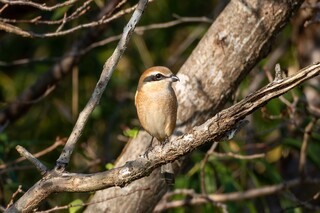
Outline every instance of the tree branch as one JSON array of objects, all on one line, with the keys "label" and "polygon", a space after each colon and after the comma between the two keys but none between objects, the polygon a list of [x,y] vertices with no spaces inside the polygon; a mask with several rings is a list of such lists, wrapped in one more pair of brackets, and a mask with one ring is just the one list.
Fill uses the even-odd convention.
[{"label": "tree branch", "polygon": [[[199,125],[221,110],[237,89],[242,80],[262,58],[268,54],[273,41],[276,36],[280,31],[288,22],[291,16],[299,7],[303,0],[292,0],[278,1],[268,0],[264,1],[256,0],[247,0],[245,1],[230,1],[207,31],[196,47],[178,72],[178,76],[181,80],[175,87],[177,97],[179,105],[178,112],[177,127],[172,139],[179,135],[190,131],[194,126]],[[134,211],[137,209],[142,212],[151,212],[164,194],[168,190],[158,169],[149,176],[137,181],[127,186],[126,189],[132,188],[138,186],[150,186],[152,190],[132,195],[128,198],[116,198],[116,199],[88,207],[84,212],[105,212]],[[121,166],[127,161],[133,160],[147,148],[150,140],[149,136],[145,131],[141,131],[136,138],[130,141],[123,150],[115,163],[116,166]],[[98,200],[113,194],[121,193],[121,188],[112,187],[98,192],[93,196],[92,200]],[[175,171],[178,172],[184,159],[189,157],[184,157],[175,164]],[[140,200],[145,202],[136,202]]]},{"label": "tree branch", "polygon": [[55,30],[54,32],[38,33],[31,31],[24,30],[18,27],[2,21],[0,21],[0,30],[19,35],[23,37],[32,38],[47,38],[52,37],[63,36],[74,32],[82,29],[91,28],[97,27],[110,22],[126,14],[130,13],[136,9],[137,5],[132,6],[132,7],[122,10],[118,12],[112,16],[107,18],[103,16],[98,20],[87,23],[77,25],[71,28],[64,30],[60,30],[62,31]]},{"label": "tree branch", "polygon": [[[196,194],[195,192],[187,190],[186,195],[193,197],[182,200],[177,200],[166,203],[161,203],[155,207],[154,212],[161,212],[166,210],[183,206],[188,205],[198,205],[210,202],[219,202],[238,201],[256,198],[273,194],[278,193],[287,189],[293,188],[305,183],[316,184],[320,184],[320,179],[310,179],[310,178],[303,181],[296,179],[292,180],[282,183],[274,185],[251,189],[241,192],[221,193],[206,195],[200,194]],[[170,193],[173,195],[181,195],[185,194],[183,190],[181,194],[179,190],[177,193]]]},{"label": "tree branch", "polygon": [[156,146],[148,152],[148,159],[141,157],[133,161],[128,161],[122,166],[103,172],[92,174],[58,173],[54,170],[49,172],[20,198],[8,211],[30,211],[36,207],[39,203],[52,193],[63,192],[79,192],[94,191],[110,187],[117,186],[122,187],[140,178],[147,176],[156,168],[162,165],[175,160],[191,152],[203,144],[214,141],[220,141],[232,137],[245,117],[250,114],[255,110],[264,105],[270,100],[283,94],[307,80],[320,74],[320,61],[319,63],[309,66],[301,70],[296,75],[288,77],[284,79],[272,82],[261,89],[249,95],[239,102],[229,108],[222,111],[199,126],[194,127],[191,131],[163,145]]},{"label": "tree branch", "polygon": [[[73,66],[78,63],[83,55],[76,54],[88,46],[96,40],[102,34],[105,29],[107,29],[107,25],[101,25],[100,27],[87,31],[83,36],[78,39],[74,41],[70,49],[53,65],[51,69],[39,76],[37,80],[28,88],[27,88],[11,103],[4,109],[0,113],[0,124],[3,130],[8,124],[12,121],[18,118],[23,114],[26,113],[31,106],[33,101],[38,99],[43,96],[50,87],[54,86],[62,79],[69,74]],[[119,0],[112,0],[108,2],[108,3],[97,16],[95,19],[100,19],[103,17],[110,17],[117,6],[122,5],[123,1]],[[1,29],[1,23],[0,26]]]},{"label": "tree branch", "polygon": [[57,161],[56,169],[63,171],[70,160],[71,155],[74,149],[75,145],[82,134],[85,125],[90,115],[96,106],[99,102],[108,82],[111,77],[116,66],[127,46],[131,36],[134,31],[136,25],[140,19],[147,4],[148,0],[140,0],[131,18],[125,27],[121,38],[116,48],[113,53],[104,64],[102,72],[91,97],[85,107],[80,114],[64,148],[62,152]]},{"label": "tree branch", "polygon": [[68,6],[73,4],[78,1],[76,0],[69,0],[62,3],[59,3],[52,6],[46,6],[46,4],[45,3],[41,4],[34,2],[30,1],[18,0],[0,0],[1,3],[11,5],[25,5],[29,6],[42,10],[47,11],[51,11],[56,9],[62,7]]},{"label": "tree branch", "polygon": [[24,157],[28,160],[40,171],[41,175],[45,175],[45,174],[47,171],[47,169],[45,165],[43,164],[35,157],[24,148],[23,147],[18,145],[17,147],[16,145],[16,149],[20,154],[20,155]]}]

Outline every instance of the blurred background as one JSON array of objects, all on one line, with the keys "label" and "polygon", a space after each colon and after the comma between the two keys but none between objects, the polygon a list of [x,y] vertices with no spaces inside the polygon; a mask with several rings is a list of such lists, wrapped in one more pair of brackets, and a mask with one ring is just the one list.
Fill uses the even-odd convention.
[{"label": "blurred background", "polygon": [[[106,60],[112,53],[117,44],[116,36],[122,33],[123,28],[131,16],[131,13],[125,13],[105,24],[93,27],[87,27],[60,35],[59,32],[97,21],[101,13],[110,5],[105,17],[112,17],[119,12],[129,10],[137,1],[96,1],[81,1],[49,11],[45,11],[26,5],[10,5],[0,4],[0,22],[10,24],[35,34],[33,38],[23,37],[14,33],[0,32],[0,110],[3,111],[21,94],[63,58],[69,55],[78,54],[70,72],[60,79],[57,85],[46,89],[46,93],[33,102],[31,107],[24,109],[20,116],[1,125],[0,142],[0,205],[5,208],[20,185],[24,192],[42,177],[39,173],[28,161],[16,160],[20,157],[15,149],[15,145],[21,145],[34,154],[49,168],[53,168],[67,138],[71,132],[78,115],[90,97]],[[175,189],[192,189],[198,193],[224,193],[242,191],[268,185],[278,184],[296,178],[309,176],[320,178],[320,129],[318,120],[319,114],[319,78],[311,81],[270,102],[247,118],[251,122],[237,134],[231,141],[220,143],[209,156],[207,152],[212,145],[206,145],[193,152],[177,178]],[[216,0],[206,1],[183,1],[155,0],[150,2],[128,47],[109,82],[101,101],[92,114],[86,126],[84,133],[77,145],[68,168],[70,172],[89,173],[102,171],[112,168],[114,162],[127,142],[138,134],[140,127],[134,105],[134,95],[140,74],[149,66],[162,65],[170,67],[173,72],[177,72],[208,28],[229,1]],[[254,68],[241,84],[237,92],[226,107],[240,100],[250,93],[269,83],[274,75],[274,67],[278,62],[288,75],[296,72],[301,68],[320,60],[320,33],[319,20],[320,14],[318,2],[310,0],[305,2],[297,14],[278,36],[269,55]],[[270,196],[265,196],[243,201],[235,201],[225,203],[229,212],[275,212],[279,211],[298,212],[319,211],[318,187],[306,185],[303,189],[289,190]],[[39,208],[44,210],[73,203],[85,202],[93,193],[60,193],[47,198]],[[218,209],[215,205],[208,203],[189,207],[182,206],[169,211],[175,212],[211,212]],[[301,151],[305,147],[306,163],[301,162]],[[68,208],[64,211],[81,212],[81,208]],[[46,1],[46,5],[56,5],[56,0]],[[297,201],[308,202],[309,206],[303,205]],[[181,195],[173,198],[181,199]]]}]

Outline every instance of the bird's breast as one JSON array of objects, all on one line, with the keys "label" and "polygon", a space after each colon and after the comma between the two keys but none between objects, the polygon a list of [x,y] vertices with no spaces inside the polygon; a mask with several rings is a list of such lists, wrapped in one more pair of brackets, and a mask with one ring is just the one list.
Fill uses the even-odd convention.
[{"label": "bird's breast", "polygon": [[168,89],[159,91],[150,92],[150,90],[147,92],[143,90],[138,92],[136,95],[136,103],[137,111],[140,122],[144,129],[159,140],[164,140],[171,135],[175,127],[176,122],[177,110],[177,100],[174,92],[172,88]]}]

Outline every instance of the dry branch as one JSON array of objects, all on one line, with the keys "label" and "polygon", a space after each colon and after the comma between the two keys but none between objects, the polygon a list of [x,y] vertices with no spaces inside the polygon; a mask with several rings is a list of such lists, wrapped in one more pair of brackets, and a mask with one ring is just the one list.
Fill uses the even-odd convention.
[{"label": "dry branch", "polygon": [[[0,30],[2,30],[8,33],[12,33],[23,37],[32,38],[45,38],[63,36],[72,33],[76,31],[81,30],[88,28],[95,28],[102,25],[106,24],[126,14],[130,13],[136,9],[137,5],[135,5],[131,7],[120,11],[110,17],[105,17],[103,16],[98,20],[87,23],[77,25],[74,27],[64,30],[58,31],[60,30],[56,30],[52,32],[42,33],[37,33],[32,31],[28,31],[20,28],[11,24],[0,21]],[[62,22],[67,20],[62,20]],[[8,20],[3,20],[6,21]]]},{"label": "dry branch", "polygon": [[[182,24],[187,23],[209,23],[213,21],[206,17],[177,17],[177,19],[172,21],[154,24],[142,26],[138,26],[136,27],[134,32],[138,34],[142,34],[146,32],[146,31],[160,29],[168,28]],[[16,66],[23,65],[31,63],[44,62],[49,62],[56,61],[59,59],[57,58],[35,58],[33,59],[27,58],[23,59],[19,59],[11,62],[0,61],[0,66],[5,67]],[[89,46],[83,49],[78,51],[75,55],[81,56],[87,53],[93,49],[99,47],[104,46],[112,42],[117,41],[121,38],[121,34],[118,34],[93,43]],[[1,23],[1,18],[0,21]]]},{"label": "dry branch", "polygon": [[283,94],[307,80],[320,74],[320,62],[303,69],[295,75],[281,80],[275,81],[271,83],[259,90],[249,95],[241,101],[227,109],[222,111],[201,125],[194,128],[189,132],[162,146],[156,146],[148,153],[148,159],[142,157],[135,160],[126,162],[123,166],[108,171],[92,174],[58,173],[54,170],[49,172],[20,198],[8,211],[30,211],[36,207],[39,203],[52,193],[63,192],[83,192],[94,191],[115,186],[123,187],[133,181],[148,175],[156,168],[162,165],[175,160],[191,152],[203,144],[214,141],[220,141],[232,137],[245,117],[250,114],[255,110],[264,105],[270,100]]},{"label": "dry branch", "polygon": [[[178,124],[175,132],[174,137],[190,131],[195,126],[201,124],[216,113],[223,108],[226,103],[234,93],[242,80],[262,58],[268,54],[273,41],[282,28],[287,24],[291,16],[299,7],[303,0],[290,0],[278,1],[268,0],[264,1],[256,0],[247,0],[245,1],[230,1],[208,30],[179,71],[178,76],[181,80],[175,87],[179,104],[178,113]],[[141,193],[130,195],[130,198],[119,198],[95,205],[89,206],[85,212],[119,212],[130,211],[151,212],[163,195],[167,192],[167,188],[161,178],[159,170],[155,170],[151,175],[136,181],[125,188],[128,189],[140,186],[150,186],[151,190]],[[144,131],[141,131],[136,138],[129,142],[121,154],[117,159],[116,166],[122,166],[127,161],[133,160],[146,149],[149,143],[150,139]],[[120,188],[113,187],[97,192],[91,200],[98,200],[121,192]],[[184,164],[182,159],[176,167],[176,172],[178,172],[180,166]],[[141,200],[145,202],[136,202]]]},{"label": "dry branch", "polygon": [[119,61],[127,46],[131,36],[134,31],[136,25],[140,19],[148,1],[149,0],[140,0],[131,18],[125,27],[121,38],[116,48],[113,53],[104,64],[102,72],[91,97],[85,107],[80,114],[72,131],[62,152],[60,156],[57,161],[57,170],[64,170],[66,165],[69,163],[71,155],[74,149],[75,145],[82,134],[85,125],[89,117],[96,106],[99,102],[102,95],[112,75],[115,68]]},{"label": "dry branch", "polygon": [[47,169],[45,165],[43,164],[35,157],[24,148],[23,147],[18,145],[17,147],[16,145],[16,149],[20,154],[20,155],[24,157],[28,160],[40,171],[41,175],[45,175],[45,174],[47,171]]},{"label": "dry branch", "polygon": [[[187,205],[199,205],[210,202],[219,202],[238,201],[260,197],[282,192],[282,191],[296,187],[302,184],[310,183],[311,184],[316,184],[316,185],[320,183],[320,179],[307,179],[303,181],[299,179],[295,179],[286,182],[274,185],[251,189],[241,192],[235,192],[218,194],[212,194],[208,195],[198,194],[192,191],[187,191],[185,195],[191,196],[187,199],[181,200],[177,200],[166,203],[166,202],[158,204],[153,212],[161,212],[169,209],[181,207]],[[185,192],[179,193],[179,191],[176,193],[171,193],[174,195],[183,195]]]},{"label": "dry branch", "polygon": [[[0,124],[3,130],[9,123],[18,118],[28,111],[29,108],[31,107],[34,100],[38,100],[45,95],[49,88],[56,85],[59,81],[69,74],[73,66],[78,63],[83,55],[76,54],[97,40],[99,36],[107,29],[107,25],[100,25],[99,27],[89,31],[83,34],[83,36],[76,40],[74,42],[71,47],[48,71],[39,76],[37,80],[33,84],[27,88],[11,103],[4,109],[0,113]],[[116,7],[123,4],[123,0],[112,0],[107,2],[108,3],[97,16],[95,19],[100,19],[103,17],[107,17],[111,16]],[[0,26],[1,29],[1,23]]]},{"label": "dry branch", "polygon": [[22,5],[29,6],[42,10],[47,11],[51,11],[61,7],[69,6],[75,3],[78,0],[72,0],[66,1],[62,3],[60,3],[50,6],[48,6],[44,3],[40,4],[32,1],[16,0],[0,0],[1,3],[9,5]]}]

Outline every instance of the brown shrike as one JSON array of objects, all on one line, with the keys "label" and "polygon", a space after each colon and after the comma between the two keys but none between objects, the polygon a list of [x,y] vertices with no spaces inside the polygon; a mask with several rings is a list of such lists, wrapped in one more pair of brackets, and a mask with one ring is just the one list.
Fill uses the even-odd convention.
[{"label": "brown shrike", "polygon": [[[177,110],[178,105],[176,96],[172,86],[173,82],[179,81],[179,78],[173,74],[168,68],[160,66],[152,67],[143,72],[139,80],[139,84],[135,96],[135,103],[137,110],[138,117],[143,128],[152,136],[151,145],[154,136],[162,145],[167,142],[169,138],[172,134],[176,126]],[[161,166],[161,173],[163,173],[167,184],[174,184],[174,175],[171,163]]]}]

